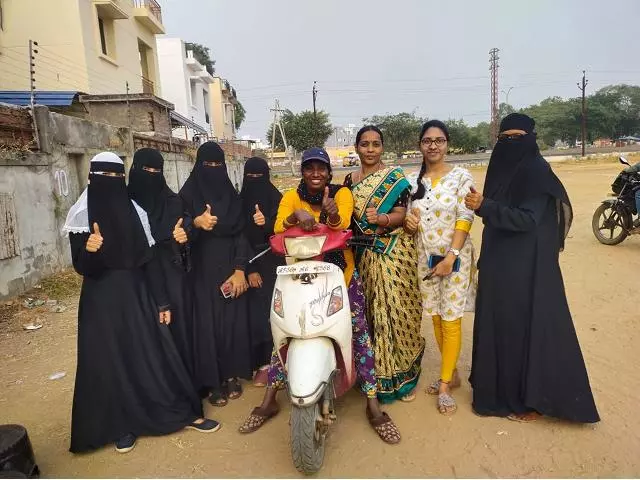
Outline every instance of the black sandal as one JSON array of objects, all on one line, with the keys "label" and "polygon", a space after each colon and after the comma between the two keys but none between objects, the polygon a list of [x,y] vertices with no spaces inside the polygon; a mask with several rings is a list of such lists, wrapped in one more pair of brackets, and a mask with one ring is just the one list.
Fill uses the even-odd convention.
[{"label": "black sandal", "polygon": [[227,385],[228,387],[228,398],[232,400],[238,399],[242,396],[243,390],[238,378],[231,380],[230,379]]},{"label": "black sandal", "polygon": [[209,403],[214,406],[219,407],[223,407],[227,405],[228,401],[225,394],[218,390],[216,390],[211,392],[210,396],[208,398]]}]

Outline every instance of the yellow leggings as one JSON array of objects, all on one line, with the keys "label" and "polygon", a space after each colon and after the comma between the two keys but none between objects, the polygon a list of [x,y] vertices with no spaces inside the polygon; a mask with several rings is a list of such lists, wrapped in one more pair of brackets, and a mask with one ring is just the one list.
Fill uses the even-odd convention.
[{"label": "yellow leggings", "polygon": [[452,378],[460,354],[462,337],[461,332],[461,318],[453,321],[445,321],[437,315],[432,317],[435,335],[441,355],[441,372],[440,379],[444,382],[450,382]]}]

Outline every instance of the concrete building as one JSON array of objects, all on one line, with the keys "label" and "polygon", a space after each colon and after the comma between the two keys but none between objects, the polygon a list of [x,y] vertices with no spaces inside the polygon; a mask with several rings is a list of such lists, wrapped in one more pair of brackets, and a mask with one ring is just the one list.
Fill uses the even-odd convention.
[{"label": "concrete building", "polygon": [[[38,142],[35,138],[34,120],[28,107],[0,104],[0,300],[18,295],[31,288],[43,278],[71,265],[69,241],[60,234],[68,211],[87,184],[90,159],[98,152],[109,150],[121,157],[128,169],[135,151],[144,147],[155,148],[162,152],[164,159],[164,174],[170,188],[177,192],[191,173],[197,144],[163,135],[145,135],[123,126],[109,125],[50,111],[47,106],[36,106],[35,113]],[[241,189],[244,160],[252,153],[244,146],[230,142],[222,144],[226,154],[228,174],[236,188]],[[102,114],[107,115],[109,102],[105,104],[94,98],[87,106],[92,109],[101,109]],[[54,102],[59,105],[59,98],[52,96],[48,99],[43,96],[40,103]],[[144,108],[142,97],[137,108]],[[69,104],[74,97],[69,94]]]},{"label": "concrete building", "polygon": [[[207,70],[194,56],[192,51],[186,49],[184,41],[178,38],[169,38],[159,37],[157,41],[159,69],[163,98],[174,104],[176,112],[190,120],[201,127],[200,131],[193,128],[187,128],[187,139],[193,139],[194,134],[199,134],[204,130],[207,134],[212,135],[211,102],[210,85],[214,83],[214,78]],[[175,131],[173,136],[185,138],[181,131]]]},{"label": "concrete building", "polygon": [[165,34],[160,5],[154,0],[0,0],[1,13],[0,40],[0,88],[6,90],[26,90],[30,88],[29,80],[28,53],[29,39],[38,42],[33,62],[37,89],[75,91],[91,94],[106,94],[127,93],[127,84],[130,93],[150,93],[161,96],[157,60],[156,34]]},{"label": "concrete building", "polygon": [[211,110],[213,121],[213,136],[219,140],[230,140],[236,138],[235,117],[235,106],[237,102],[236,92],[229,82],[219,77],[214,77],[214,83],[210,86],[211,98]]}]

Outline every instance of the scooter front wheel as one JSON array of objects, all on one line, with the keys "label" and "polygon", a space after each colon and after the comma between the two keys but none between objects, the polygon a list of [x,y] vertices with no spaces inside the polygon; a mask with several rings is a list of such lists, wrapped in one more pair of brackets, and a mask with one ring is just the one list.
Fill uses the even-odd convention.
[{"label": "scooter front wheel", "polygon": [[317,402],[313,405],[305,407],[292,406],[291,415],[291,450],[293,462],[297,470],[306,475],[314,474],[320,470],[324,461],[326,431],[323,425],[322,417],[319,403]]}]

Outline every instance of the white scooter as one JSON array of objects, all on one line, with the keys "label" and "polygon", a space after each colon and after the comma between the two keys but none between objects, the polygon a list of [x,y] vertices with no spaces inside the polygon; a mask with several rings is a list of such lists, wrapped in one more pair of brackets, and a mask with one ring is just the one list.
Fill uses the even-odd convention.
[{"label": "white scooter", "polygon": [[273,252],[287,257],[287,265],[278,267],[270,315],[273,339],[287,376],[288,391],[292,405],[291,416],[291,449],[294,466],[304,474],[311,474],[320,470],[324,459],[325,441],[329,426],[335,421],[334,400],[352,387],[356,377],[352,351],[352,325],[350,305],[343,273],[338,266],[318,260],[321,255],[333,250],[344,249],[352,235],[350,231],[334,231],[323,225],[318,225],[314,232],[305,232],[297,227],[272,237],[270,243]]}]

